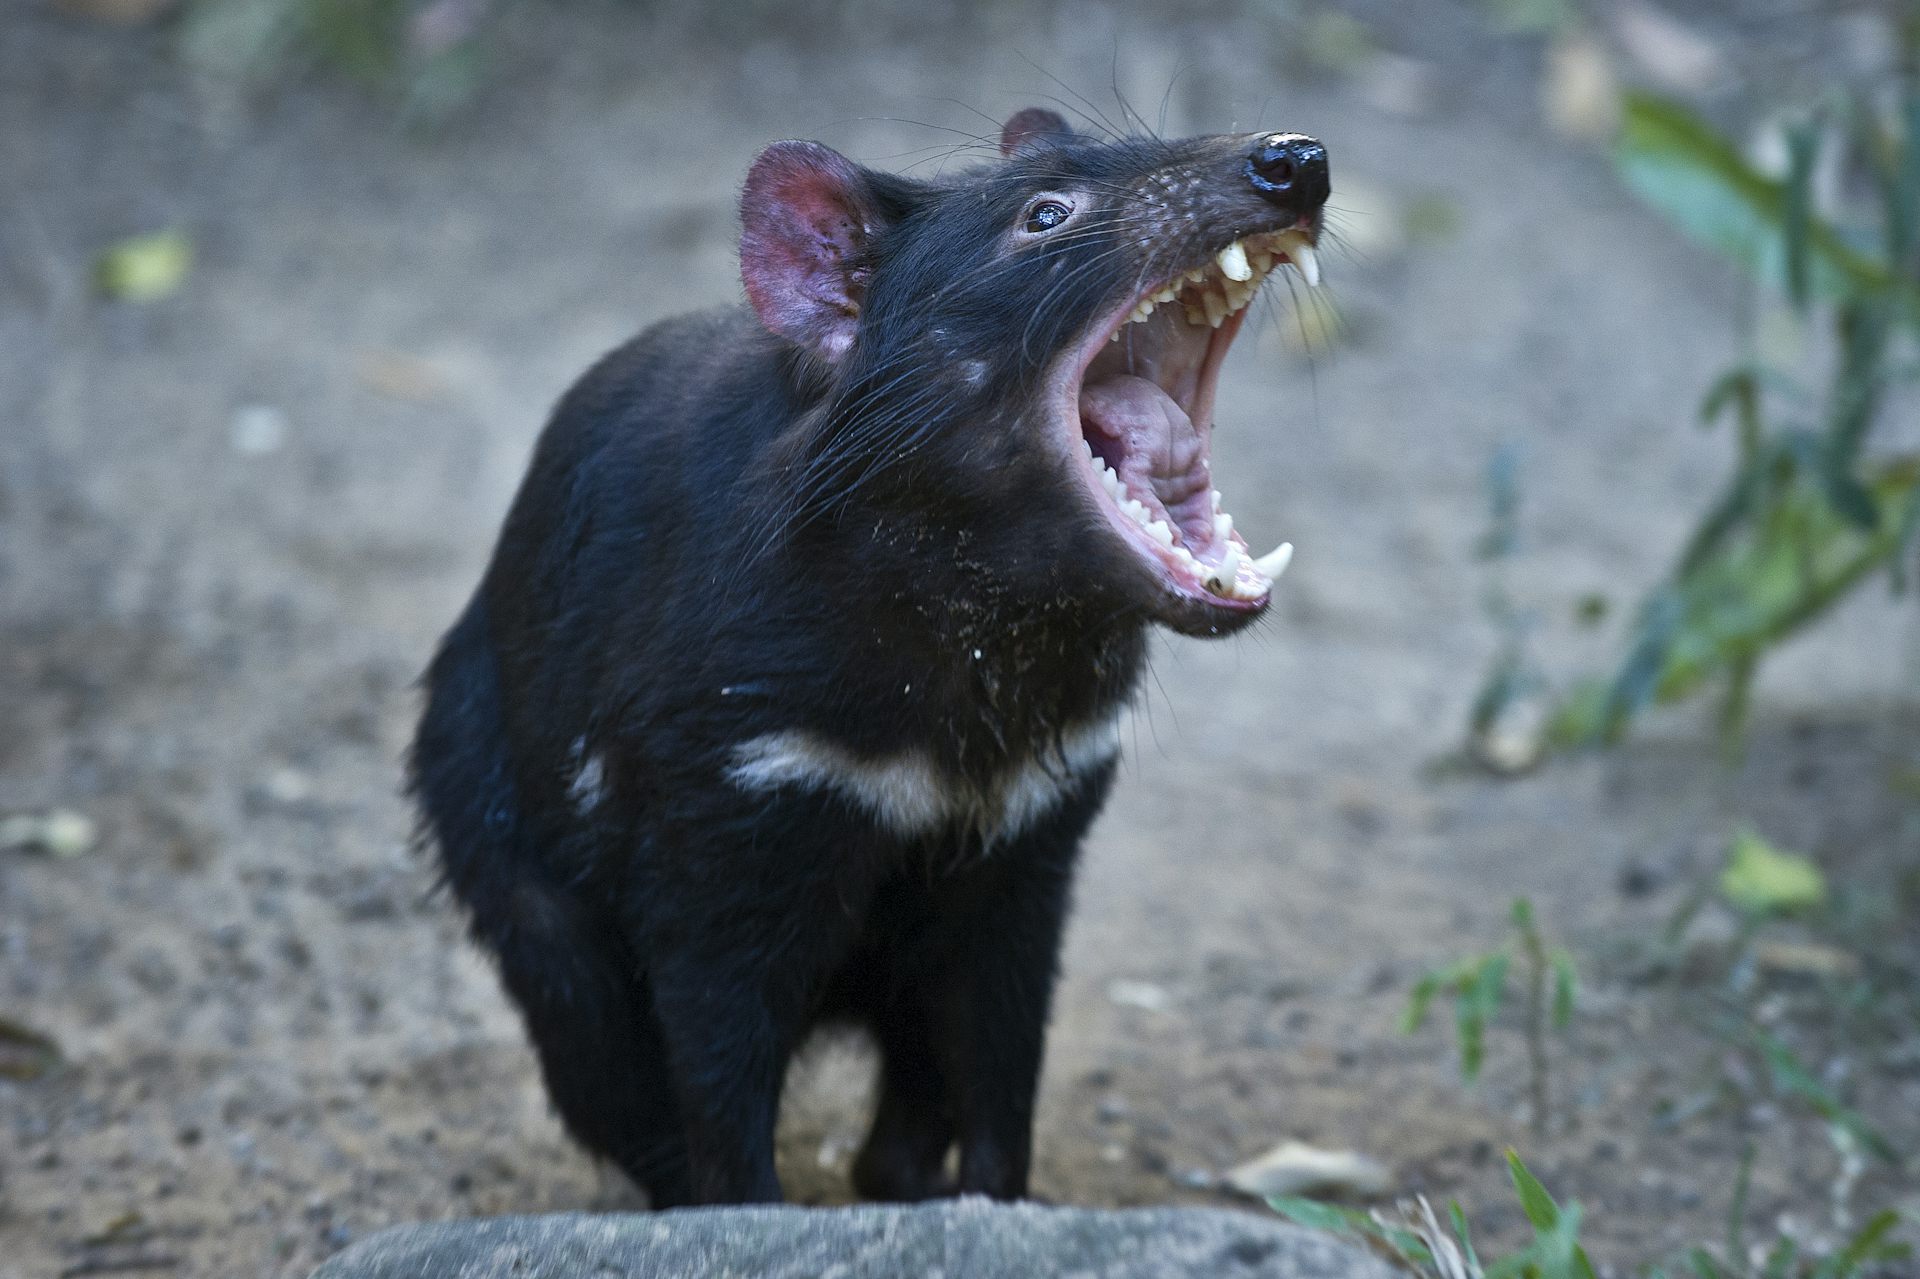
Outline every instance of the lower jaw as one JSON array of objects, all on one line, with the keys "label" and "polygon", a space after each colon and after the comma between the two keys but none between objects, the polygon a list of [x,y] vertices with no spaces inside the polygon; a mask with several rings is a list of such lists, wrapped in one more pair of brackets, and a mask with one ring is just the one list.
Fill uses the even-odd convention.
[{"label": "lower jaw", "polygon": [[1255,600],[1240,600],[1200,597],[1178,592],[1166,592],[1152,613],[1155,619],[1178,633],[1202,638],[1227,636],[1245,628],[1263,615],[1270,606],[1271,595],[1263,595]]}]

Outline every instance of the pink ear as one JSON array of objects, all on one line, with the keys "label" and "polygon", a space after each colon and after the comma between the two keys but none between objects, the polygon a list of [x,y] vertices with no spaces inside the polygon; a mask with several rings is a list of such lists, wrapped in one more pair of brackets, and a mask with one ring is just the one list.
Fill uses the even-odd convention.
[{"label": "pink ear", "polygon": [[1000,143],[1000,151],[1003,156],[1010,156],[1023,147],[1048,137],[1072,137],[1071,127],[1061,115],[1049,109],[1031,107],[1019,111],[1007,120],[1003,127]]},{"label": "pink ear", "polygon": [[741,276],[750,302],[767,328],[832,363],[842,358],[853,342],[864,296],[867,271],[859,256],[877,221],[861,169],[837,153],[813,142],[785,141],[769,145],[751,166],[742,196]]}]

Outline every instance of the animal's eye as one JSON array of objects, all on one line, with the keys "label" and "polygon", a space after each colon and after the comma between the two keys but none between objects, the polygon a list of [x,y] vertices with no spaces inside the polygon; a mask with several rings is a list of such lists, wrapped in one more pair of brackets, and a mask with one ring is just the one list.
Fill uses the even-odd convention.
[{"label": "animal's eye", "polygon": [[1073,211],[1071,206],[1057,199],[1044,199],[1039,201],[1028,210],[1024,229],[1030,233],[1042,233],[1058,227],[1070,217]]}]

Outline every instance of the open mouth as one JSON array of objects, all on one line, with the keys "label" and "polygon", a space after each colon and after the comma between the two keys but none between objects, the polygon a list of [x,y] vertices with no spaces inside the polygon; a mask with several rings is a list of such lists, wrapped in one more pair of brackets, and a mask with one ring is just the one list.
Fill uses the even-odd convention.
[{"label": "open mouth", "polygon": [[1068,386],[1080,445],[1071,452],[1118,534],[1176,595],[1219,609],[1255,612],[1267,603],[1273,583],[1292,557],[1291,543],[1255,558],[1222,505],[1212,470],[1210,450],[1215,389],[1224,358],[1268,272],[1291,263],[1309,285],[1318,285],[1319,265],[1308,230],[1296,228],[1247,236],[1218,251],[1210,260],[1146,288],[1096,328],[1069,368]]}]

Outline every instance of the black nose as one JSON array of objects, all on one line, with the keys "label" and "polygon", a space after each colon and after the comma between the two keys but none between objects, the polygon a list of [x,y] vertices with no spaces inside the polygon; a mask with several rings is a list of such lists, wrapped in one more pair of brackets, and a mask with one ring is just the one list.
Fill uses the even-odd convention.
[{"label": "black nose", "polygon": [[1326,148],[1316,139],[1300,134],[1272,134],[1265,136],[1249,155],[1246,172],[1250,183],[1271,203],[1308,212],[1325,202],[1330,190]]}]

